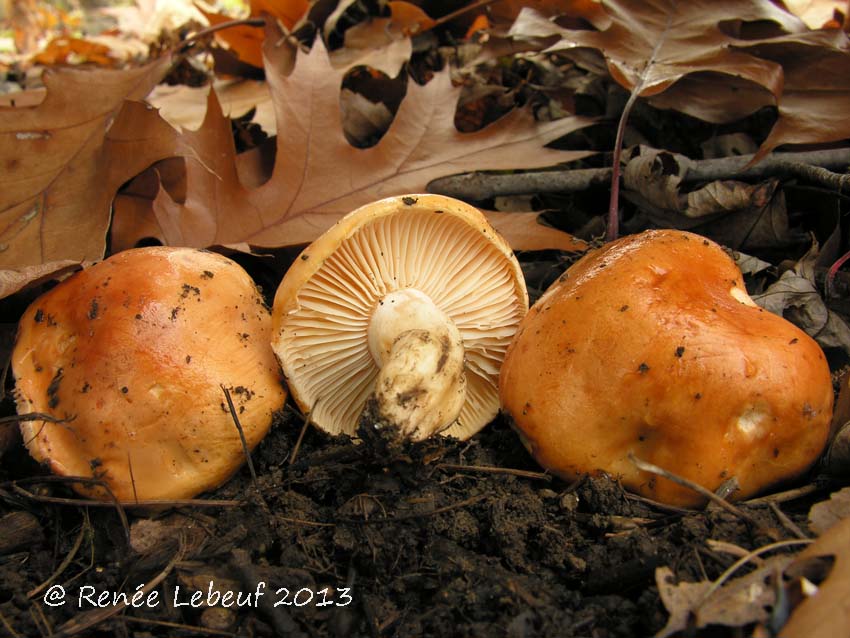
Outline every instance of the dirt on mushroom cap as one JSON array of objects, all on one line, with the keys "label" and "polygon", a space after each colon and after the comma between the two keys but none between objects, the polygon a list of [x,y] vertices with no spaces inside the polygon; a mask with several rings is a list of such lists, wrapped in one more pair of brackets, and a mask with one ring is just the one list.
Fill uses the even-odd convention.
[{"label": "dirt on mushroom cap", "polygon": [[741,300],[746,297],[740,272],[717,244],[683,231],[651,231],[614,242],[580,260],[540,298],[523,322],[506,357],[501,376],[502,401],[536,457],[546,467],[566,477],[576,478],[586,472],[607,471],[646,496],[676,504],[696,504],[703,499],[688,489],[636,469],[630,454],[713,489],[734,476],[740,484],[739,499],[801,474],[816,461],[827,439],[833,396],[829,370],[822,351],[812,339],[789,322]]},{"label": "dirt on mushroom cap", "polygon": [[[235,262],[216,254],[194,250],[157,247],[125,251],[64,281],[35,301],[22,317],[12,361],[19,412],[46,412],[65,423],[23,422],[22,433],[32,455],[60,475],[89,476],[102,480],[119,500],[127,501],[187,497],[220,484],[243,462],[244,455],[238,432],[225,405],[222,384],[232,392],[249,447],[253,447],[270,428],[272,413],[283,405],[285,397],[275,359],[269,346],[270,316],[252,280]],[[79,485],[79,490],[99,498],[108,498],[101,488]]]}]

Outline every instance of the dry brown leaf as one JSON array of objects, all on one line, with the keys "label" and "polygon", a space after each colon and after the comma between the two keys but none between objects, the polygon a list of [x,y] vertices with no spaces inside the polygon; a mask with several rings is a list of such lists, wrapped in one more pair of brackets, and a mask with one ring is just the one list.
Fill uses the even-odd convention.
[{"label": "dry brown leaf", "polygon": [[[609,22],[600,24],[597,7],[586,15],[599,31],[564,29],[526,10],[511,31],[517,37],[559,36],[561,40],[546,50],[573,53],[594,70],[600,70],[586,49],[601,53],[612,77],[622,86],[664,108],[673,108],[711,122],[728,122],[748,115],[765,106],[777,104],[780,116],[757,155],[757,160],[779,145],[835,142],[850,137],[850,121],[845,115],[850,95],[850,41],[841,30],[809,31],[802,21],[768,0],[686,2],[674,0],[647,3],[639,0],[610,0],[600,5],[607,10]],[[767,37],[751,38],[742,24],[773,22]],[[742,34],[730,33],[737,24]]]},{"label": "dry brown leaf", "polygon": [[693,164],[691,160],[682,155],[641,146],[631,149],[623,174],[623,196],[637,205],[656,226],[687,229],[703,234],[724,245],[740,250],[782,249],[808,240],[805,234],[793,232],[790,226],[784,195],[776,178],[753,184],[732,180],[719,180],[688,190],[683,181]]},{"label": "dry brown leaf", "polygon": [[397,76],[403,65],[409,61],[413,49],[410,37],[400,29],[394,27],[392,18],[377,18],[357,24],[345,31],[344,46],[330,53],[330,59],[333,66],[342,69],[347,69],[359,65],[371,67],[391,77]]},{"label": "dry brown leaf", "polygon": [[664,92],[649,98],[649,102],[657,108],[676,110],[708,122],[720,124],[742,119],[765,107],[774,105],[777,101],[768,89],[750,81],[730,76],[707,72],[691,74],[681,79]]},{"label": "dry brown leaf", "polygon": [[782,71],[778,64],[733,48],[740,40],[727,34],[720,26],[725,23],[768,21],[776,24],[775,33],[795,33],[806,30],[803,23],[768,0],[661,0],[654,2],[639,0],[608,0],[602,5],[608,16],[602,22],[596,7],[587,17],[599,30],[576,30],[564,29],[541,17],[532,23],[527,15],[522,23],[511,30],[514,35],[546,36],[559,35],[560,41],[548,48],[549,52],[563,52],[583,48],[596,49],[604,55],[608,70],[614,79],[627,89],[643,97],[658,94],[686,75],[698,72],[715,72],[742,78],[766,87],[777,97],[782,92]]},{"label": "dry brown leaf", "polygon": [[799,261],[794,268],[786,271],[762,293],[753,295],[753,301],[763,308],[787,319],[802,329],[817,341],[823,349],[840,348],[850,354],[850,326],[835,312],[828,307],[818,291],[815,281],[814,269],[811,265],[813,259],[811,252]]},{"label": "dry brown leaf", "polygon": [[[273,109],[267,83],[261,81],[242,79],[236,80],[217,81],[213,83],[224,112],[230,118],[241,117],[251,110],[256,109],[252,121],[261,126],[267,134],[273,135],[277,132]],[[195,129],[200,128],[205,116],[209,86],[195,87],[184,85],[175,85],[159,84],[145,100],[159,110],[160,115],[173,126],[182,128]]]},{"label": "dry brown leaf", "polygon": [[120,71],[92,71],[66,70],[45,72],[46,97],[40,105],[24,108],[0,108],[0,154],[4,168],[0,176],[0,267],[19,269],[28,266],[63,260],[97,260],[103,255],[112,199],[119,186],[164,154],[173,155],[173,130],[149,108],[137,103],[128,103],[123,109],[124,99],[139,99],[148,93],[169,67],[170,61],[164,58],[139,68]]},{"label": "dry brown leaf", "polygon": [[[346,213],[367,202],[387,196],[424,191],[428,182],[436,177],[469,170],[543,166],[585,155],[542,148],[545,143],[589,123],[587,119],[573,118],[539,124],[525,111],[515,111],[480,132],[462,135],[453,127],[454,112],[460,89],[452,86],[448,71],[438,73],[425,87],[409,83],[407,94],[385,136],[374,146],[365,150],[352,147],[343,134],[339,104],[340,86],[344,71],[333,69],[321,41],[317,41],[309,55],[300,55],[294,70],[288,77],[266,68],[277,116],[278,128],[276,161],[271,179],[260,187],[249,189],[239,180],[234,163],[235,156],[229,122],[223,118],[214,94],[202,129],[183,133],[184,144],[194,149],[195,159],[187,160],[187,190],[185,202],[179,203],[162,189],[154,201],[153,210],[164,241],[169,244],[199,246],[245,242],[254,246],[269,247],[288,246],[310,242]],[[119,236],[120,245],[132,245],[137,238]]]},{"label": "dry brown leaf", "polygon": [[847,638],[850,622],[850,518],[846,518],[831,527],[812,544],[799,554],[795,564],[817,557],[832,556],[836,559],[828,578],[821,584],[817,593],[803,601],[794,611],[780,633],[783,638]]},{"label": "dry brown leaf", "polygon": [[756,54],[780,63],[784,69],[785,86],[778,104],[779,117],[757,155],[759,159],[781,144],[807,144],[835,142],[850,137],[850,120],[847,116],[850,95],[850,41],[841,30],[814,32],[807,41],[796,38],[781,38],[755,46],[750,49]]},{"label": "dry brown leaf", "polygon": [[588,14],[597,10],[602,13],[597,0],[499,0],[488,7],[488,14],[495,26],[512,24],[523,9],[529,7],[542,15],[549,16],[565,15],[567,16]]},{"label": "dry brown leaf", "polygon": [[826,461],[825,468],[827,472],[835,476],[846,476],[850,475],[850,422],[846,422],[837,431],[831,441],[826,456]]},{"label": "dry brown leaf", "polygon": [[[390,11],[390,17],[371,17],[345,29],[343,37],[345,45],[330,52],[331,63],[334,67],[348,69],[359,65],[371,67],[391,77],[397,76],[404,64],[408,62],[413,51],[411,36],[432,28],[436,23],[422,9],[408,2],[400,1],[391,1],[387,4]],[[324,25],[324,37],[326,42],[330,42],[338,29],[337,20],[347,7],[340,4]]]},{"label": "dry brown leaf", "polygon": [[827,530],[844,519],[850,518],[850,486],[830,495],[829,499],[817,503],[811,507],[809,512],[808,517],[812,530],[820,535],[824,534]]},{"label": "dry brown leaf", "polygon": [[0,299],[4,298],[17,292],[28,286],[39,283],[72,271],[80,266],[80,262],[73,260],[62,260],[15,269],[0,270]]},{"label": "dry brown leaf", "polygon": [[712,625],[722,625],[730,627],[741,627],[759,621],[765,621],[768,616],[767,608],[775,602],[776,588],[768,581],[784,569],[793,560],[791,555],[778,555],[765,560],[752,572],[731,580],[713,590],[713,583],[708,581],[674,583],[673,572],[667,567],[658,568],[655,575],[660,597],[670,616],[667,624],[655,637],[664,638],[681,631],[699,629]]},{"label": "dry brown leaf", "polygon": [[497,231],[508,239],[512,247],[516,250],[534,251],[539,250],[561,250],[571,252],[583,252],[589,249],[589,244],[578,238],[549,226],[540,223],[538,212],[510,212],[484,211],[489,221]]},{"label": "dry brown leaf", "polygon": [[[641,146],[632,150],[623,170],[623,187],[640,195],[642,199],[653,207],[667,213],[693,219],[745,210],[754,206],[762,207],[775,188],[765,188],[760,184],[752,184],[731,180],[717,180],[695,189],[685,190],[682,181],[694,164],[687,156]],[[683,227],[674,222],[673,227]]]}]

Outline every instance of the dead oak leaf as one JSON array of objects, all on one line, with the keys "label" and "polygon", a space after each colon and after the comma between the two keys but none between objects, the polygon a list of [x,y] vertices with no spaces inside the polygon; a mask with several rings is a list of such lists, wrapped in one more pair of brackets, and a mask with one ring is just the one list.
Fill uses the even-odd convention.
[{"label": "dead oak leaf", "polygon": [[533,12],[524,11],[511,33],[516,37],[560,37],[546,52],[567,52],[599,72],[603,63],[614,80],[638,96],[650,98],[657,107],[675,109],[711,122],[727,122],[744,117],[767,105],[777,105],[780,116],[756,156],[758,160],[780,144],[836,142],[850,136],[850,124],[845,116],[850,90],[850,41],[841,30],[810,31],[802,21],[769,0],[734,0],[686,2],[682,0],[605,0],[601,16],[599,6],[587,11],[580,2],[572,3],[598,30],[573,30],[563,28]]},{"label": "dead oak leaf", "polygon": [[[368,202],[387,196],[424,191],[428,182],[440,176],[471,170],[541,167],[587,154],[542,148],[548,142],[591,122],[577,117],[537,124],[529,113],[518,109],[479,132],[462,135],[452,124],[460,89],[452,86],[448,70],[437,74],[425,87],[411,83],[395,117],[383,138],[372,148],[359,149],[349,145],[344,136],[339,105],[340,85],[344,71],[333,69],[323,44],[318,39],[308,55],[300,54],[293,72],[286,77],[267,65],[267,77],[273,97],[278,130],[276,160],[270,180],[251,190],[241,184],[234,165],[235,154],[229,124],[222,116],[216,97],[211,94],[207,117],[199,132],[184,132],[185,143],[193,149],[196,157],[187,161],[187,188],[185,202],[178,203],[163,189],[152,204],[164,243],[195,246],[243,243],[261,247],[281,247],[310,242],[348,212]],[[132,244],[132,238],[121,237],[122,245]]]},{"label": "dead oak leaf", "polygon": [[789,555],[772,556],[761,563],[754,571],[730,580],[718,587],[709,581],[693,582],[684,581],[676,583],[672,571],[669,567],[656,568],[655,576],[660,598],[670,615],[667,624],[654,638],[665,638],[675,634],[692,632],[713,625],[732,627],[742,627],[752,623],[766,621],[768,617],[767,608],[775,603],[777,589],[769,582],[792,561],[793,557]]},{"label": "dead oak leaf", "polygon": [[60,276],[73,271],[80,267],[80,262],[73,260],[63,260],[48,263],[23,267],[19,269],[8,269],[0,270],[0,299],[7,297],[25,288]]},{"label": "dead oak leaf", "polygon": [[[765,87],[778,97],[782,89],[782,70],[780,65],[732,47],[743,42],[728,33],[725,25],[761,22],[774,24],[774,34],[801,32],[806,28],[801,21],[769,0],[606,0],[602,5],[606,15],[600,15],[597,7],[585,17],[599,30],[581,30],[565,29],[539,16],[535,18],[526,9],[511,34],[536,37],[558,35],[560,40],[548,48],[548,52],[564,52],[582,49],[592,49],[601,53],[612,77],[625,88],[643,97],[658,94],[686,75],[698,72],[714,72],[745,79]],[[578,11],[583,3],[574,3]]]},{"label": "dead oak leaf", "polygon": [[96,260],[103,256],[112,198],[120,185],[149,165],[156,154],[164,152],[161,144],[153,143],[156,138],[171,139],[167,124],[153,117],[156,113],[136,106],[132,123],[119,117],[126,99],[141,99],[157,84],[169,67],[170,60],[163,58],[142,67],[119,71],[97,70],[45,71],[46,95],[44,101],[33,107],[0,107],[0,154],[3,170],[0,174],[0,268],[18,269],[50,262]]},{"label": "dead oak leaf", "polygon": [[778,101],[779,117],[756,155],[758,160],[778,146],[784,144],[810,144],[836,142],[850,137],[850,120],[847,116],[847,109],[850,102],[850,41],[844,32],[837,30],[811,32],[808,38],[778,38],[747,47],[752,53],[780,64],[784,71],[784,90]]},{"label": "dead oak leaf", "polygon": [[796,563],[800,563],[816,557],[834,556],[835,562],[829,575],[815,594],[805,599],[793,612],[789,620],[780,631],[781,638],[845,638],[850,621],[850,518],[846,518],[828,528],[815,542],[798,555]]}]

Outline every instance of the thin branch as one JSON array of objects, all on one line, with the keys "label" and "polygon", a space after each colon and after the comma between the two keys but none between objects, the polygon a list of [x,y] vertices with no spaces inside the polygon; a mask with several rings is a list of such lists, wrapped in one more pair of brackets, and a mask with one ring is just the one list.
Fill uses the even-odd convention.
[{"label": "thin branch", "polygon": [[53,583],[67,568],[74,559],[82,544],[86,531],[91,530],[87,510],[82,510],[86,513],[78,535],[71,549],[66,555],[60,564],[48,578],[41,584],[27,593],[27,598],[32,598],[36,596]]},{"label": "thin branch", "polygon": [[27,413],[0,417],[0,424],[30,421],[43,421],[51,423],[66,423],[74,420],[77,417],[73,416],[60,418],[46,413],[33,412]]},{"label": "thin branch", "polygon": [[822,185],[833,190],[842,191],[850,188],[850,174],[834,172],[822,167],[798,162],[787,161],[776,165],[778,169],[783,170],[786,174],[800,178],[806,181]]},{"label": "thin branch", "polygon": [[799,539],[808,539],[809,537],[783,512],[775,501],[770,501],[768,505],[783,526]]},{"label": "thin branch", "polygon": [[239,26],[263,27],[266,23],[265,19],[260,17],[237,19],[212,25],[195,33],[189,35],[180,45],[179,52],[184,52],[192,46],[199,40],[207,36],[223,30]]},{"label": "thin branch", "polygon": [[710,597],[719,588],[741,567],[756,557],[773,550],[785,547],[807,544],[814,542],[810,539],[794,539],[775,542],[757,549],[742,557],[734,563],[717,578],[712,584],[695,607],[694,611],[700,608]]},{"label": "thin branch", "polygon": [[686,515],[696,513],[698,510],[680,507],[667,504],[642,496],[642,495],[626,492],[625,497],[630,500],[640,502],[654,508],[673,514],[677,514]]},{"label": "thin branch", "polygon": [[503,474],[538,480],[551,481],[554,477],[550,474],[538,472],[493,466],[483,466],[467,465],[447,463],[441,463],[435,466],[439,469],[445,469],[454,471],[484,473]]},{"label": "thin branch", "polygon": [[[845,172],[850,162],[850,147],[806,152],[772,153],[756,165],[748,166],[755,156],[749,155],[703,160],[694,160],[682,179],[683,183],[708,182],[726,179],[758,179],[774,176],[798,176],[827,185],[840,184],[846,186],[846,176],[831,171]],[[468,173],[436,179],[428,184],[428,191],[471,201],[480,201],[503,195],[517,195],[543,193],[579,192],[595,186],[608,184],[611,180],[613,172],[611,167],[594,169],[548,170],[508,174]],[[824,172],[806,170],[803,166],[828,169]]]},{"label": "thin branch", "polygon": [[[93,627],[126,609],[129,604],[129,600],[127,604],[123,602],[103,608],[79,614],[61,626],[57,632],[53,634],[54,638],[68,638]],[[144,598],[163,581],[183,558],[185,551],[185,539],[181,533],[179,548],[170,561],[163,570],[140,590]]]},{"label": "thin branch", "polygon": [[17,633],[2,613],[0,611],[0,623],[7,631],[12,638],[22,638],[20,634]]},{"label": "thin branch", "polygon": [[681,476],[676,475],[665,469],[650,463],[641,460],[630,454],[629,457],[632,463],[639,469],[646,472],[660,476],[679,485],[692,490],[716,504],[722,508],[754,526],[755,528],[759,529],[763,526],[749,514],[702,486]]},{"label": "thin branch", "polygon": [[435,20],[432,28],[451,21],[458,17],[467,13],[487,6],[494,3],[499,0],[478,0],[468,5],[443,16]]},{"label": "thin branch", "polygon": [[334,523],[328,523],[316,521],[312,521],[305,519],[294,518],[281,516],[277,516],[276,519],[285,522],[297,525],[301,525],[311,527],[334,527],[337,525]]},{"label": "thin branch", "polygon": [[[85,485],[92,485],[102,488],[110,498],[109,502],[93,501],[101,505],[114,507],[123,527],[128,547],[130,543],[130,527],[124,506],[105,481],[96,478],[75,476],[47,476],[45,477],[35,477],[19,479],[10,483],[13,490],[20,495],[32,500],[49,503],[70,504],[61,501],[78,501],[80,499],[63,499],[54,497],[37,495],[21,487],[21,484],[32,484],[56,482],[70,484],[79,483]],[[76,502],[76,506],[82,503]]]},{"label": "thin branch", "polygon": [[390,523],[421,518],[425,518],[472,505],[489,497],[486,493],[478,495],[446,506],[423,512],[418,512],[383,518],[361,519],[363,520],[351,519],[347,519],[343,522],[358,524],[369,524]]},{"label": "thin branch", "polygon": [[318,404],[321,399],[318,399],[313,405],[311,410],[305,415],[301,415],[304,421],[304,423],[297,439],[288,463],[289,466],[293,465],[297,456],[303,441],[303,439],[309,427],[313,422],[312,419],[312,415]]},{"label": "thin branch", "polygon": [[225,396],[231,416],[239,435],[244,455],[247,463],[254,487],[264,510],[270,515],[270,509],[264,497],[259,485],[258,479],[244,433],[229,391],[223,384],[219,384]]},{"label": "thin branch", "polygon": [[[23,488],[21,484],[48,482],[59,478],[64,482],[70,479],[74,479],[70,482],[79,482],[80,477],[34,477],[29,479],[19,479],[13,482],[2,484],[12,488],[14,492],[32,501],[52,504],[82,507],[115,507],[114,502],[79,498],[56,497],[36,494]],[[171,500],[140,500],[131,504],[134,506],[147,507],[237,507],[246,505],[244,501],[230,500],[200,499],[175,499]]]},{"label": "thin branch", "polygon": [[133,492],[134,502],[138,504],[138,497],[135,479],[132,464],[130,451],[127,449],[127,456],[128,470],[132,488]]},{"label": "thin branch", "polygon": [[227,631],[195,626],[172,622],[132,616],[122,615],[117,620],[124,622],[141,624],[179,630],[203,635],[204,636],[222,636],[232,638],[239,638],[245,635]]},{"label": "thin branch", "polygon": [[768,505],[773,502],[776,503],[781,503],[790,501],[805,497],[817,492],[826,490],[829,486],[814,484],[809,484],[804,486],[785,491],[767,495],[743,501],[742,504],[753,506]]}]

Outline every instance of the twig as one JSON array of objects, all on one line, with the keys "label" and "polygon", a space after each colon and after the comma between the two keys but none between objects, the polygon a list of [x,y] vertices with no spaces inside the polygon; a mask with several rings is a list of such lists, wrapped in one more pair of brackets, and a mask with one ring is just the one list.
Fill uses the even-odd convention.
[{"label": "twig", "polygon": [[831,171],[825,168],[800,162],[791,161],[777,162],[777,168],[789,175],[799,177],[809,182],[816,183],[837,191],[841,191],[850,188],[850,174],[843,174]]},{"label": "twig", "polygon": [[294,446],[292,453],[288,462],[290,466],[294,463],[301,446],[304,437],[309,427],[313,422],[312,419],[312,415],[320,400],[319,398],[313,405],[311,410],[307,414],[302,416],[304,423]]},{"label": "twig", "polygon": [[131,459],[130,451],[127,449],[127,459],[129,475],[133,492],[133,498],[135,503],[138,503],[138,497],[136,485]]},{"label": "twig", "polygon": [[180,45],[179,51],[183,52],[192,46],[199,40],[207,36],[226,29],[239,26],[263,27],[266,23],[265,19],[260,17],[237,19],[210,26],[195,33],[189,35]]},{"label": "twig", "polygon": [[30,605],[29,608],[30,615],[34,623],[39,629],[40,636],[54,636],[53,628],[51,623],[46,616],[42,606],[34,605]]},{"label": "twig", "polygon": [[36,596],[49,586],[61,575],[74,559],[81,546],[86,532],[90,527],[87,510],[84,510],[85,514],[83,524],[81,524],[80,531],[71,549],[53,573],[41,584],[27,593],[27,598],[32,598]]},{"label": "twig", "polygon": [[62,501],[75,501],[79,499],[61,499],[53,497],[37,495],[19,486],[23,484],[58,482],[63,483],[80,483],[86,485],[93,485],[103,488],[110,498],[110,502],[104,502],[94,501],[106,506],[111,506],[115,508],[124,530],[126,543],[130,545],[130,528],[124,507],[106,482],[96,478],[73,476],[49,476],[45,477],[35,477],[20,479],[11,482],[11,487],[16,493],[29,499],[41,502],[78,505],[82,503],[67,503]]},{"label": "twig", "polygon": [[479,495],[445,506],[424,512],[419,512],[383,518],[364,519],[360,520],[354,519],[347,519],[343,522],[350,523],[361,524],[388,523],[427,517],[433,516],[453,510],[469,506],[487,498],[488,494],[479,494]]},{"label": "twig", "polygon": [[143,624],[155,626],[166,627],[199,634],[213,636],[223,636],[231,638],[239,638],[245,635],[228,631],[212,629],[205,627],[201,627],[172,622],[132,616],[123,615],[117,619],[123,622]]},{"label": "twig", "polygon": [[641,460],[630,453],[629,457],[632,463],[640,470],[657,475],[696,492],[722,508],[754,526],[754,528],[761,529],[761,524],[749,514],[715,494],[711,491],[696,483],[680,476],[674,474],[665,469],[650,463]]},{"label": "twig", "polygon": [[813,484],[809,484],[804,486],[781,492],[751,499],[742,502],[742,504],[753,506],[768,505],[771,503],[781,503],[805,497],[817,492],[826,490],[828,486]]},{"label": "twig", "polygon": [[663,503],[638,494],[626,492],[624,496],[628,499],[643,503],[651,507],[674,514],[686,515],[696,513],[696,510],[675,506]]},{"label": "twig", "polygon": [[[129,600],[127,604],[123,602],[103,608],[79,614],[61,626],[53,636],[55,638],[66,638],[84,631],[104,621],[127,608]],[[185,550],[185,538],[181,533],[180,540],[180,545],[177,551],[170,561],[160,573],[140,590],[144,598],[163,581],[183,558]]]},{"label": "twig", "polygon": [[440,178],[432,181],[426,186],[428,191],[471,201],[479,201],[503,195],[516,195],[559,192],[579,192],[595,186],[608,185],[612,177],[612,168],[563,170],[535,171],[507,174],[494,174],[474,172]]},{"label": "twig", "polygon": [[432,28],[451,21],[464,14],[487,6],[499,0],[478,0],[468,5],[445,15],[435,20]]},{"label": "twig", "polygon": [[[5,400],[6,396],[6,382],[11,363],[11,357],[7,357],[3,364],[2,372],[0,375],[0,401]],[[2,615],[0,615],[0,620],[2,620]]]},{"label": "twig", "polygon": [[33,412],[31,413],[20,414],[0,417],[0,424],[28,421],[43,421],[51,423],[66,423],[72,421],[77,417],[73,416],[60,418],[46,413]]},{"label": "twig", "polygon": [[485,466],[467,465],[447,463],[441,463],[435,466],[439,469],[445,469],[455,471],[461,471],[483,473],[504,474],[538,480],[552,481],[552,474],[493,466]]},{"label": "twig", "polygon": [[783,512],[775,501],[770,501],[768,505],[783,526],[798,538],[803,539],[808,539],[809,537]]},{"label": "twig", "polygon": [[[593,186],[607,184],[612,180],[612,167],[592,169],[533,171],[511,174],[468,173],[436,179],[428,184],[427,191],[473,201],[479,201],[502,195],[516,195],[542,193],[577,192],[585,190]],[[826,168],[828,175],[819,172],[807,173],[807,179],[822,176],[824,180],[812,179],[818,183],[835,184],[832,171],[844,171],[850,163],[850,148],[841,148],[806,152],[772,153],[756,165],[747,167],[755,155],[749,155],[703,160],[694,160],[682,179],[683,183],[707,182],[724,179],[758,179],[770,176],[794,175],[803,176],[801,166]],[[839,175],[840,183],[847,187],[845,175]]]},{"label": "twig", "polygon": [[223,384],[219,384],[224,393],[231,416],[239,435],[243,451],[252,480],[255,489],[262,506],[266,513],[270,515],[271,511],[264,497],[259,485],[258,479],[244,433],[229,391]]},{"label": "twig", "polygon": [[721,574],[712,584],[695,607],[693,611],[699,609],[710,597],[719,588],[741,567],[756,557],[773,550],[785,547],[813,543],[812,539],[794,539],[775,542],[757,549],[740,558]]},{"label": "twig", "polygon": [[297,525],[301,525],[311,527],[334,527],[337,525],[333,523],[328,523],[303,519],[279,516],[275,518],[277,520]]},{"label": "twig", "polygon": [[[59,479],[63,482],[70,479],[78,483],[81,477],[34,477],[27,479],[21,479],[2,485],[11,487],[15,492],[28,499],[38,502],[62,505],[89,507],[115,507],[114,502],[100,501],[92,499],[57,497],[36,494],[24,489],[20,484],[44,482],[51,482]],[[200,499],[175,499],[171,500],[140,500],[132,503],[133,506],[148,507],[236,507],[245,505],[244,501],[230,500]]]},{"label": "twig", "polygon": [[0,623],[7,631],[12,638],[21,638],[21,635],[16,632],[8,621],[0,611]]},{"label": "twig", "polygon": [[[278,606],[270,597],[263,597],[256,600],[256,608],[259,613],[264,616],[266,621],[270,623],[276,636],[304,636],[299,626],[285,608]],[[263,580],[256,565],[253,564],[247,551],[236,547],[231,552],[231,559],[229,563],[235,570],[240,582],[247,587],[255,586]]]}]

